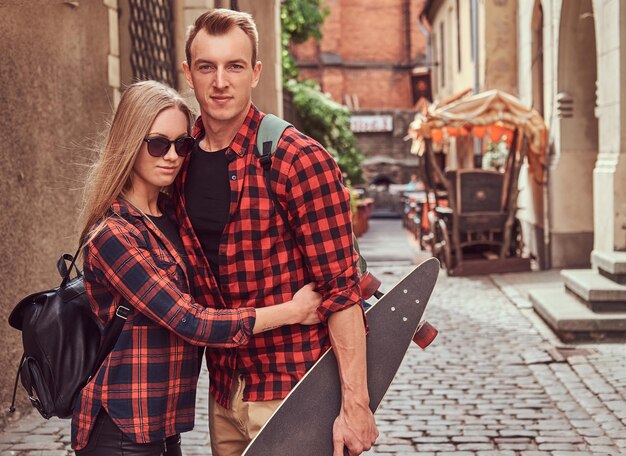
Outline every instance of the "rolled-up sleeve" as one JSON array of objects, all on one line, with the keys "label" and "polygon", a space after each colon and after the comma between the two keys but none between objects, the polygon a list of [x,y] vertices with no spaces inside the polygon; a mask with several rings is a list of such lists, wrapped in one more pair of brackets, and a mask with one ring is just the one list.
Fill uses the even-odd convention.
[{"label": "rolled-up sleeve", "polygon": [[314,143],[299,150],[294,159],[288,174],[287,187],[287,205],[299,246],[304,256],[312,278],[324,298],[323,302],[317,310],[320,318],[324,323],[333,313],[361,303],[359,291],[358,256],[354,248],[353,241],[349,190],[343,185],[340,169],[332,156],[320,146]]},{"label": "rolled-up sleeve", "polygon": [[252,335],[256,314],[253,308],[229,309],[216,309],[204,307],[195,302],[189,294],[183,292],[169,276],[156,263],[144,243],[125,228],[122,222],[110,221],[86,249],[85,268],[105,286],[117,293],[137,311],[142,313],[155,322],[169,329],[190,343],[197,345],[227,348],[239,346],[247,343]]}]

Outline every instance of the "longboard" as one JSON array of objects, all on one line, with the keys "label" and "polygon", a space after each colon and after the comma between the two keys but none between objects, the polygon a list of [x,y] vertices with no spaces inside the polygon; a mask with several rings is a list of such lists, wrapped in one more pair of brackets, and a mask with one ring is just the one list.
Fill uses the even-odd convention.
[{"label": "longboard", "polygon": [[[331,456],[333,452],[332,431],[333,423],[339,413],[341,402],[341,390],[337,364],[334,352],[330,348],[309,370],[280,405],[265,425],[247,447],[242,456],[294,455],[301,456]],[[436,282],[440,266],[438,260],[430,258],[419,265],[376,303],[366,311],[369,330],[366,341],[367,347],[368,385],[370,400],[370,409],[375,412],[387,391],[416,333],[426,306]]]}]

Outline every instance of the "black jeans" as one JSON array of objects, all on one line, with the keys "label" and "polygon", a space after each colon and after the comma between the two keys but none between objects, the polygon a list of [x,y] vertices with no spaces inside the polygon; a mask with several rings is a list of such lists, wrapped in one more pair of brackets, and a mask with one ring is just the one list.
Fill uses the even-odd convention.
[{"label": "black jeans", "polygon": [[175,435],[161,441],[144,444],[134,442],[121,432],[103,408],[98,415],[95,423],[88,443],[84,449],[75,452],[77,456],[182,456],[180,445],[180,434]]}]

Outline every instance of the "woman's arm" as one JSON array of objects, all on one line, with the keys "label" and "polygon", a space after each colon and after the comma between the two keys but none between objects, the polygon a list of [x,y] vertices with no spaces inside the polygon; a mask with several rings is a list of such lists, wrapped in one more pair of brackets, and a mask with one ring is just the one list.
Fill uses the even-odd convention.
[{"label": "woman's arm", "polygon": [[[92,242],[86,250],[85,269],[97,282],[115,290],[133,307],[157,323],[167,328],[194,345],[212,346],[228,348],[246,344],[252,334],[287,324],[306,322],[316,301],[311,285],[308,290],[300,290],[291,301],[264,309],[243,308],[239,309],[220,309],[206,308],[198,304],[188,293],[184,293],[154,261],[150,252],[140,239],[130,233],[123,220],[111,220],[108,225]],[[256,317],[261,310],[261,321],[257,324]]]}]

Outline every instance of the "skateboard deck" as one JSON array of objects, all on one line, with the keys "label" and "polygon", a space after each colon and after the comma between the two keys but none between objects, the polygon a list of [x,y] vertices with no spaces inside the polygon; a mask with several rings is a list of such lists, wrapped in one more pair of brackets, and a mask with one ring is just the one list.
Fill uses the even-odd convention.
[{"label": "skateboard deck", "polygon": [[[295,455],[300,456],[331,456],[333,452],[332,431],[333,423],[339,413],[341,402],[341,390],[337,364],[334,352],[330,348],[310,369],[285,399],[241,456]],[[436,282],[440,266],[436,258],[430,258],[419,265],[376,303],[366,311],[369,330],[366,340],[367,348],[368,383],[371,411],[375,412],[387,391],[400,365],[417,330],[426,306]]]}]

